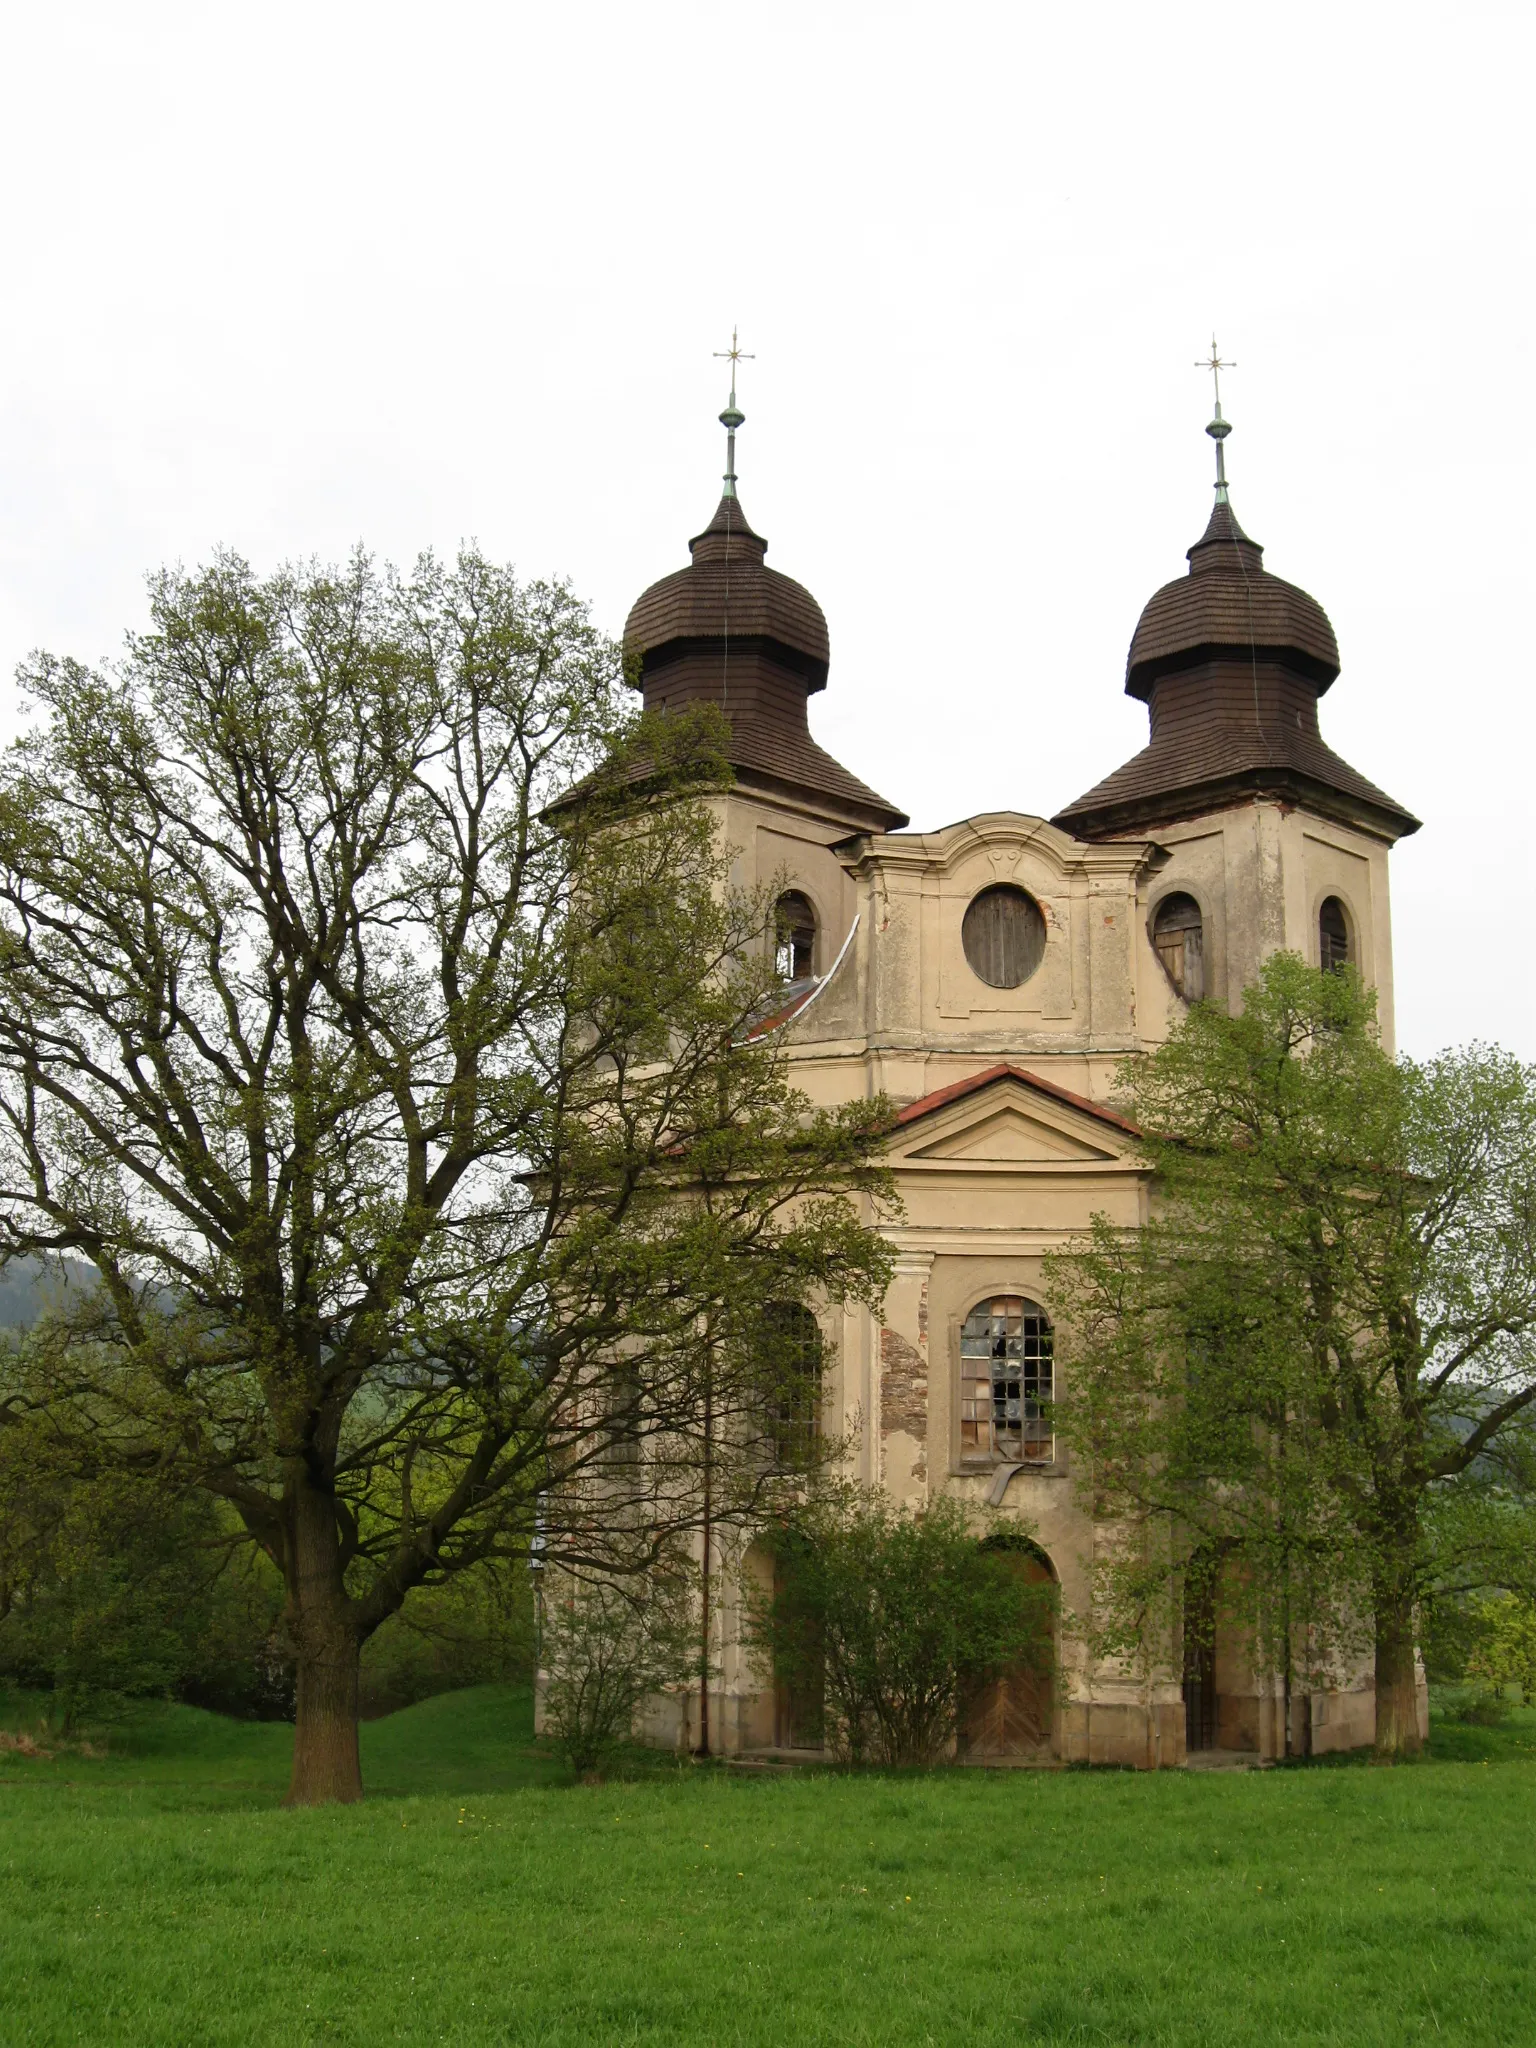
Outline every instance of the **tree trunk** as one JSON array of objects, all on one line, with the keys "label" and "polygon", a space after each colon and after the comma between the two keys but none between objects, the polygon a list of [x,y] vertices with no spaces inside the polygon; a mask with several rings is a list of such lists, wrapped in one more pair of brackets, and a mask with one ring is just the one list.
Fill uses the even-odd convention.
[{"label": "tree trunk", "polygon": [[296,1721],[292,1776],[285,1804],[292,1806],[356,1801],[362,1797],[358,1734],[359,1668],[361,1641],[346,1591],[335,1509],[330,1494],[303,1482],[292,1502],[288,1619],[297,1659]]},{"label": "tree trunk", "polygon": [[[297,1667],[297,1702],[292,1774],[285,1805],[294,1806],[357,1801],[362,1795],[359,1748],[358,1711],[360,1645],[352,1630],[327,1631],[331,1639],[306,1655],[301,1649]],[[305,1634],[317,1634],[312,1625]]]},{"label": "tree trunk", "polygon": [[1423,1746],[1419,1728],[1416,1677],[1416,1653],[1413,1601],[1397,1590],[1377,1599],[1375,1614],[1376,1749],[1382,1756],[1403,1757],[1418,1755]]}]

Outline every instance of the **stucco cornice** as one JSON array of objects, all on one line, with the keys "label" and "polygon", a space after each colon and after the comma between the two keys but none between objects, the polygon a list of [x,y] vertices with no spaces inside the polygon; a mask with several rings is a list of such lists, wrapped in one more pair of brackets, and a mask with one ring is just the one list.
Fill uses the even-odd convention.
[{"label": "stucco cornice", "polygon": [[1103,844],[1077,839],[1042,817],[1002,811],[961,820],[932,833],[861,833],[841,842],[834,850],[850,872],[862,878],[877,872],[909,872],[946,875],[979,852],[1011,851],[1016,859],[1027,851],[1064,882],[1075,875],[1130,878],[1162,858],[1162,850],[1153,840],[1119,840]]}]

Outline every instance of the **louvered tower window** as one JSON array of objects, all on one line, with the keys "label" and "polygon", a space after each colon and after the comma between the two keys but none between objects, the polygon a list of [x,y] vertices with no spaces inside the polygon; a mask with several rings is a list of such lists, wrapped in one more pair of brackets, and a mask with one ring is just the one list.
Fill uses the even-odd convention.
[{"label": "louvered tower window", "polygon": [[801,892],[791,891],[780,896],[775,906],[775,963],[779,979],[786,983],[807,979],[813,975],[817,922],[815,909]]},{"label": "louvered tower window", "polygon": [[1354,964],[1348,924],[1343,905],[1337,897],[1330,896],[1322,903],[1319,915],[1319,960],[1323,972],[1336,972],[1342,967]]},{"label": "louvered tower window", "polygon": [[1205,993],[1203,958],[1203,922],[1200,907],[1189,894],[1177,893],[1163,899],[1155,912],[1152,933],[1153,942],[1160,961],[1179,995],[1189,1002],[1200,1000]]}]

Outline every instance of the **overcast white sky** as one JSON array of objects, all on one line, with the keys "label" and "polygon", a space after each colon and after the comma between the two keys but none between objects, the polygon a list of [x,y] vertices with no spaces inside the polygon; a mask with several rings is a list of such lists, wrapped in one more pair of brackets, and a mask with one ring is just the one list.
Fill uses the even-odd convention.
[{"label": "overcast white sky", "polygon": [[1411,1052],[1481,1035],[1532,1055],[1532,306],[1532,7],[877,4],[530,4],[5,0],[0,25],[0,675],[33,645],[98,657],[142,616],[145,571],[233,544],[259,565],[367,544],[395,560],[469,536],[530,573],[567,573],[614,632],[643,585],[681,562],[717,497],[725,383],[710,354],[742,327],[742,501],[777,566],[810,585],[830,617],[833,670],[811,713],[818,738],[924,827],[1000,807],[1050,814],[1143,744],[1146,712],[1122,695],[1124,653],[1141,606],[1202,530],[1210,502],[1209,379],[1193,368],[1214,327],[1237,366],[1225,383],[1234,505],[1274,571],[1312,590],[1333,617],[1345,666],[1321,711],[1330,744],[1427,822],[1393,857],[1399,1030]]}]

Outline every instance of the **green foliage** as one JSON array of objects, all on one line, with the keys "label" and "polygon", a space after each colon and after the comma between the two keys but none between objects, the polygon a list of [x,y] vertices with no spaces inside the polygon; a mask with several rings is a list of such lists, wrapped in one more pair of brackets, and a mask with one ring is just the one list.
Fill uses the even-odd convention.
[{"label": "green foliage", "polygon": [[127,1701],[146,1696],[183,1696],[241,1711],[291,1711],[291,1690],[278,1633],[282,1589],[273,1572],[238,1543],[230,1518],[205,1497],[168,1492],[152,1479],[110,1471],[89,1482],[58,1479],[51,1497],[46,1540],[34,1551],[25,1584],[18,1587],[0,1626],[0,1675],[16,1683],[49,1689],[53,1722],[67,1729],[120,1712]]},{"label": "green foliage", "polygon": [[1474,1603],[1474,1647],[1467,1665],[1467,1677],[1481,1681],[1501,1695],[1510,1687],[1518,1688],[1523,1705],[1536,1705],[1536,1603],[1512,1594],[1503,1594]]},{"label": "green foliage", "polygon": [[1009,1564],[1006,1549],[979,1541],[974,1517],[956,1500],[941,1494],[920,1516],[895,1507],[882,1492],[841,1487],[826,1489],[767,1538],[776,1566],[773,1591],[748,1594],[750,1639],[772,1674],[803,1695],[823,1694],[828,1746],[850,1762],[926,1766],[944,1754],[975,1691],[1018,1661],[1049,1668],[1054,1586],[1027,1584]]},{"label": "green foliage", "polygon": [[[868,1220],[889,1200],[882,1101],[817,1110],[790,1086],[782,1035],[754,1030],[774,990],[767,897],[737,891],[704,793],[726,785],[718,716],[633,719],[616,649],[563,585],[527,584],[472,551],[399,577],[360,556],[340,571],[304,565],[260,580],[237,557],[155,581],[150,628],[103,670],[39,655],[21,678],[43,715],[0,776],[0,1251],[87,1261],[98,1281],[45,1320],[0,1383],[0,1434],[38,1417],[77,1470],[155,1471],[225,1502],[283,1578],[302,1730],[351,1715],[360,1646],[421,1587],[527,1554],[537,1512],[547,1558],[627,1571],[700,1517],[699,1464],[711,1463],[713,1519],[750,1516],[772,1490],[774,1411],[754,1338],[770,1304],[879,1300],[892,1254]],[[300,1743],[294,1797],[357,1796],[347,1746]]]},{"label": "green foliage", "polygon": [[385,1622],[364,1645],[361,1662],[361,1706],[366,1715],[389,1714],[427,1698],[473,1686],[532,1683],[535,1649],[534,1603],[531,1577],[525,1566],[517,1561],[501,1569],[461,1573],[437,1585],[422,1587],[407,1605]]},{"label": "green foliage", "polygon": [[[1121,1084],[1157,1177],[1149,1227],[1123,1237],[1103,1222],[1051,1266],[1067,1326],[1057,1428],[1077,1450],[1097,1502],[1135,1532],[1103,1566],[1094,1623],[1110,1645],[1146,1647],[1169,1639],[1190,1569],[1214,1569],[1220,1598],[1254,1628],[1261,1664],[1322,1674],[1366,1629],[1376,1648],[1379,1740],[1411,1748],[1414,1611],[1454,1567],[1487,1584],[1526,1482],[1536,1360],[1536,1074],[1480,1046],[1421,1065],[1389,1060],[1376,1039],[1373,1000],[1351,973],[1320,973],[1285,954],[1271,958],[1237,1016],[1197,1004],[1164,1047],[1125,1068]],[[1454,1525],[1472,1545],[1457,1557],[1433,1535]]]},{"label": "green foliage", "polygon": [[1475,1602],[1469,1598],[1437,1594],[1425,1601],[1420,1616],[1420,1645],[1430,1686],[1457,1686],[1465,1679],[1468,1663],[1477,1645],[1477,1632]]},{"label": "green foliage", "polygon": [[541,1645],[546,1725],[559,1751],[581,1776],[599,1773],[631,1741],[635,1714],[646,1698],[697,1674],[699,1650],[698,1591],[691,1574],[675,1569],[653,1572],[635,1585],[606,1580],[584,1582],[565,1574],[545,1578]]}]

